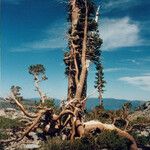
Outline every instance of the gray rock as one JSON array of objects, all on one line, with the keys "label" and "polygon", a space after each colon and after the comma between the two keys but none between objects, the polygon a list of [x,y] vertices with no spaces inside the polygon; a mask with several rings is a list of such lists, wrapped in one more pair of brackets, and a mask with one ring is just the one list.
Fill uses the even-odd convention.
[{"label": "gray rock", "polygon": [[35,149],[39,149],[41,147],[37,144],[33,143],[29,144],[25,144],[23,145],[23,149],[27,149],[30,150]]},{"label": "gray rock", "polygon": [[36,133],[34,132],[30,132],[29,135],[30,136],[36,141],[38,140],[38,137]]},{"label": "gray rock", "polygon": [[7,108],[6,107],[5,112],[15,112],[17,110],[13,108]]},{"label": "gray rock", "polygon": [[142,131],[141,134],[141,136],[145,136],[145,137],[149,136],[149,132],[145,131]]},{"label": "gray rock", "polygon": [[0,116],[6,116],[6,114],[4,110],[2,108],[0,111]]}]

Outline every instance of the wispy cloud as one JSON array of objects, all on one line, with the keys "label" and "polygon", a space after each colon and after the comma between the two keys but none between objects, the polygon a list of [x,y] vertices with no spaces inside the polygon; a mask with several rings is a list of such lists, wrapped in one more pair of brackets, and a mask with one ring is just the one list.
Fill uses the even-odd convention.
[{"label": "wispy cloud", "polygon": [[139,58],[137,59],[123,59],[119,61],[121,62],[125,63],[124,62],[132,64],[138,65],[142,62],[138,60],[140,59]]},{"label": "wispy cloud", "polygon": [[141,89],[148,91],[150,91],[150,75],[145,75],[143,76],[128,77],[123,77],[118,80],[123,81],[129,84],[139,87]]},{"label": "wispy cloud", "polygon": [[111,19],[107,18],[103,19],[101,23],[100,24],[100,30],[101,36],[103,40],[103,50],[110,51],[108,50],[112,50],[123,47],[127,47],[136,46],[142,43],[142,41],[139,36],[140,29],[139,28],[137,24],[137,23],[130,21],[132,20],[128,17],[124,17],[124,18],[115,19]]},{"label": "wispy cloud", "polygon": [[[132,71],[130,72],[138,71],[142,71],[137,68],[129,68],[121,67],[123,68],[120,67],[116,68],[118,67],[115,68],[108,68],[104,69],[105,74],[107,71],[107,73],[110,72],[115,72],[122,71],[120,72],[127,71]],[[145,71],[150,71],[148,70],[142,70]]]},{"label": "wispy cloud", "polygon": [[114,72],[124,70],[126,68],[108,68],[104,69],[104,72]]},{"label": "wispy cloud", "polygon": [[26,51],[41,50],[52,50],[60,48],[65,48],[67,45],[66,31],[67,27],[67,22],[66,24],[64,20],[57,20],[56,22],[52,23],[50,27],[44,31],[43,32],[43,33],[45,37],[43,39],[36,41],[34,41],[22,44],[21,46],[11,49],[11,52],[22,52]]},{"label": "wispy cloud", "polygon": [[[122,47],[136,46],[136,45],[141,43],[141,40],[139,36],[139,32],[140,30],[137,24],[133,22],[130,21],[132,20],[128,17],[124,17],[126,18],[114,19],[112,19],[106,18],[101,21],[103,22],[100,22],[100,30],[101,36],[103,40],[103,44],[102,49],[106,51],[115,50]],[[67,27],[67,23],[64,21],[66,20],[57,20],[56,22],[52,24],[50,28],[45,30],[44,32],[45,36],[46,37],[38,41],[33,41],[29,43],[25,43],[22,45],[18,47],[11,49],[11,51],[24,51],[39,50],[43,49],[47,50],[50,49],[66,47],[67,45],[67,39],[66,35]]]},{"label": "wispy cloud", "polygon": [[141,58],[129,59],[121,59],[120,62],[122,63],[126,63],[138,65],[145,64],[149,64],[150,62],[150,57],[145,57],[143,58],[139,57]]}]

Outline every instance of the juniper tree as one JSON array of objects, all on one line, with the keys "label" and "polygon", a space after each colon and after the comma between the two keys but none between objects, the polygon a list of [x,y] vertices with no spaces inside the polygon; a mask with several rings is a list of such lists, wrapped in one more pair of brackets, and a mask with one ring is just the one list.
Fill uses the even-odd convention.
[{"label": "juniper tree", "polygon": [[36,64],[38,65],[33,65],[29,66],[28,70],[29,68],[29,73],[33,75],[34,77],[34,83],[36,90],[38,93],[40,97],[41,103],[44,104],[44,102],[47,98],[45,93],[42,93],[44,92],[40,89],[39,84],[40,82],[48,79],[45,74],[45,69],[43,65],[41,64]]},{"label": "juniper tree", "polygon": [[17,100],[22,101],[23,100],[23,96],[22,98],[20,91],[21,90],[23,89],[19,86],[13,86],[15,85],[11,86],[10,90],[11,92],[11,94],[12,92],[14,96]]},{"label": "juniper tree", "polygon": [[95,80],[96,78],[95,84],[95,88],[97,88],[99,94],[98,99],[99,97],[99,106],[102,106],[103,107],[102,93],[104,92],[104,89],[106,82],[104,79],[104,77],[103,68],[101,63],[99,60],[99,62],[96,66],[96,71],[97,69]]},{"label": "juniper tree", "polygon": [[[68,13],[69,15],[68,20],[70,23],[70,27],[68,31],[68,46],[69,50],[64,54],[64,61],[66,65],[65,75],[66,74],[68,78],[68,100],[74,99],[74,98],[78,100],[82,100],[86,97],[87,81],[87,77],[88,73],[89,63],[94,63],[97,69],[99,65],[101,53],[100,47],[102,43],[102,40],[99,35],[98,24],[98,15],[99,7],[97,8],[96,6],[92,1],[88,0],[70,0],[69,2],[68,9],[69,7]],[[99,71],[98,69],[96,70]]]}]

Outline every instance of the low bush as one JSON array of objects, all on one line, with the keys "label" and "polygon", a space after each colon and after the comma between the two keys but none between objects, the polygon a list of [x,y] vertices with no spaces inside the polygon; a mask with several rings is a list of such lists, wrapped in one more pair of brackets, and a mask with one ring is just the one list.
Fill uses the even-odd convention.
[{"label": "low bush", "polygon": [[20,120],[16,119],[13,119],[7,118],[0,116],[0,129],[8,129],[17,128],[23,125],[22,124],[22,123],[18,121]]},{"label": "low bush", "polygon": [[125,138],[121,137],[114,131],[104,131],[106,132],[102,132],[98,137],[96,140],[96,141],[98,148],[102,149],[103,148],[107,148],[113,150],[128,150],[131,143],[130,142],[130,141]]},{"label": "low bush", "polygon": [[138,124],[143,124],[150,123],[150,119],[143,116],[144,117],[138,117],[131,122],[131,125]]},{"label": "low bush", "polygon": [[63,141],[59,139],[61,138],[56,137],[48,140],[48,142],[47,142],[42,145],[42,149],[45,150],[92,150],[90,149],[97,150],[103,149],[105,148],[113,150],[128,150],[129,148],[130,142],[126,139],[119,136],[116,132],[111,132],[105,131],[95,136],[91,135],[85,136],[87,137],[82,137],[81,139],[77,139],[72,142],[74,143],[72,143],[69,141]]},{"label": "low bush", "polygon": [[49,99],[45,101],[44,106],[47,106],[49,108],[53,108],[51,107],[55,108],[56,107],[55,104],[54,99]]},{"label": "low bush", "polygon": [[1,130],[0,133],[0,140],[3,140],[8,139],[9,136],[5,133],[7,132]]},{"label": "low bush", "polygon": [[147,145],[150,145],[150,133],[148,136],[140,135],[134,132],[132,133],[131,133],[134,138],[135,138],[136,142],[139,146],[139,147],[143,147]]}]

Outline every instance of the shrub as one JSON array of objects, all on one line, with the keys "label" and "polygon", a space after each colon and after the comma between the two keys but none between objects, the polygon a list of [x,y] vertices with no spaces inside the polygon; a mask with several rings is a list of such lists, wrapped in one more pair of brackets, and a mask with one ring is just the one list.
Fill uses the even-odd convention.
[{"label": "shrub", "polygon": [[96,143],[98,147],[98,148],[102,149],[100,148],[107,148],[113,150],[128,150],[129,148],[130,143],[131,145],[130,141],[125,138],[121,137],[114,131],[104,131],[106,132],[102,132],[98,137],[97,136]]},{"label": "shrub", "polygon": [[121,118],[116,120],[114,125],[119,128],[124,128],[126,124],[126,121],[123,119]]},{"label": "shrub", "polygon": [[77,139],[72,142],[74,143],[72,143],[69,141],[63,141],[59,139],[61,138],[56,137],[48,140],[48,142],[42,145],[43,149],[44,150],[92,150],[90,149],[97,150],[103,149],[105,148],[113,150],[128,150],[131,143],[126,139],[119,136],[116,132],[111,132],[105,131],[95,136],[91,135],[87,135],[86,137],[82,137],[81,139]]},{"label": "shrub", "polygon": [[4,129],[17,128],[21,126],[22,126],[22,122],[21,124],[18,119],[13,119],[7,118],[0,116],[0,129]]},{"label": "shrub", "polygon": [[131,122],[131,124],[140,124],[145,123],[143,124],[147,123],[150,123],[150,119],[143,116],[139,117],[138,117]]},{"label": "shrub", "polygon": [[132,132],[134,133],[131,133],[134,138],[135,138],[136,142],[139,146],[140,147],[142,147],[146,145],[150,145],[150,133],[149,136],[139,135],[138,133]]},{"label": "shrub", "polygon": [[48,142],[43,144],[42,146],[42,150],[90,150],[94,148],[93,144],[92,146],[92,141],[86,140],[88,139],[84,137],[84,138],[74,140],[74,141],[72,144],[71,141],[68,140],[62,141],[60,138],[56,137],[55,138],[49,139]]},{"label": "shrub", "polygon": [[[55,104],[54,99],[50,99],[52,98],[45,100],[44,104],[41,105],[44,106],[45,106],[49,108],[56,108]],[[35,100],[35,104],[38,105],[40,104],[40,102],[36,102]]]},{"label": "shrub", "polygon": [[97,106],[93,111],[89,112],[86,113],[86,121],[93,120],[98,120],[102,122],[103,123],[111,123],[112,122],[108,111],[104,109],[102,109],[102,108]]},{"label": "shrub", "polygon": [[0,141],[1,139],[5,140],[3,139],[8,139],[9,136],[5,133],[7,132],[1,131],[0,132]]},{"label": "shrub", "polygon": [[150,136],[146,137],[147,136],[138,136],[136,139],[138,145],[144,146],[148,144],[150,144]]}]

